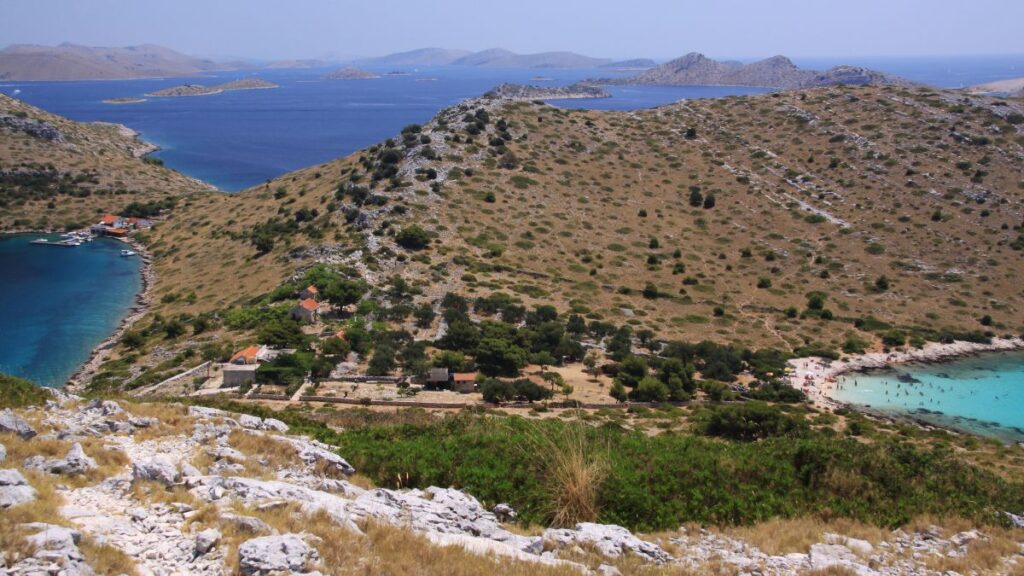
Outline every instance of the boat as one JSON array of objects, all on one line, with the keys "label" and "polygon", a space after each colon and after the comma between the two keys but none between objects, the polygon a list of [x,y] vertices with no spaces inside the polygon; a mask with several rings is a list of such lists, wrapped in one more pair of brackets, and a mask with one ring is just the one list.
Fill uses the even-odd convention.
[{"label": "boat", "polygon": [[129,256],[133,256],[136,255],[136,252],[131,250],[125,249],[120,250],[120,255],[125,257]]},{"label": "boat", "polygon": [[51,241],[44,238],[34,240],[30,241],[31,244],[49,246],[75,247],[81,245],[81,241],[68,239],[56,241]]}]

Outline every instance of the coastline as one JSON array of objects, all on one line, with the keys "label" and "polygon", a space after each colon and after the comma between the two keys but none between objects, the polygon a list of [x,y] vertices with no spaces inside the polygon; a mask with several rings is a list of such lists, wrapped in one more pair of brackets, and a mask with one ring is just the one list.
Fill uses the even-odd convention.
[{"label": "coastline", "polygon": [[787,378],[789,384],[805,393],[816,408],[830,410],[850,406],[835,398],[837,376],[849,373],[885,368],[914,362],[937,363],[989,352],[1005,352],[1024,349],[1024,337],[994,338],[989,344],[960,341],[949,343],[929,342],[922,347],[890,352],[874,352],[845,357],[834,361],[816,357],[796,358],[787,363],[792,369]]},{"label": "coastline", "polygon": [[92,349],[88,358],[69,378],[61,388],[74,393],[83,392],[100,365],[105,362],[114,346],[132,326],[148,312],[152,301],[152,294],[155,287],[156,276],[151,255],[142,244],[132,238],[121,240],[137,253],[141,260],[142,288],[135,298],[135,303],[126,316],[121,320],[113,333]]}]

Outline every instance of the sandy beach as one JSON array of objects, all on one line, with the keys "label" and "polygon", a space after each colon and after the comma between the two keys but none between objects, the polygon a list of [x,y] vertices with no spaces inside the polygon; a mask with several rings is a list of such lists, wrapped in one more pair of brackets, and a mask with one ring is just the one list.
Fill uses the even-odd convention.
[{"label": "sandy beach", "polygon": [[788,362],[791,369],[787,380],[792,386],[805,392],[813,404],[818,408],[831,409],[842,405],[835,397],[837,378],[843,374],[915,362],[936,362],[988,352],[1009,351],[1024,348],[1024,338],[994,338],[987,344],[958,341],[947,344],[932,342],[921,347],[887,352],[873,352],[860,355],[846,356],[838,360],[810,357],[793,359]]}]

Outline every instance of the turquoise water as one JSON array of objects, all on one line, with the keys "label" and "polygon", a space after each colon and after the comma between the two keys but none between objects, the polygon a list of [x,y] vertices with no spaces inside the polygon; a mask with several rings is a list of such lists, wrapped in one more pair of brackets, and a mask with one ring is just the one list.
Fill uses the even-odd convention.
[{"label": "turquoise water", "polygon": [[1024,351],[988,354],[937,364],[908,364],[892,369],[840,376],[837,397],[841,401],[868,407],[877,411],[901,415],[910,415],[920,420],[1007,440],[1024,440]]},{"label": "turquoise water", "polygon": [[142,286],[141,263],[138,256],[120,257],[120,250],[126,246],[116,240],[100,239],[75,247],[32,246],[29,241],[41,235],[0,235],[0,372],[26,378],[45,386],[61,386],[88,358],[92,349],[112,334],[120,322],[129,312]]}]

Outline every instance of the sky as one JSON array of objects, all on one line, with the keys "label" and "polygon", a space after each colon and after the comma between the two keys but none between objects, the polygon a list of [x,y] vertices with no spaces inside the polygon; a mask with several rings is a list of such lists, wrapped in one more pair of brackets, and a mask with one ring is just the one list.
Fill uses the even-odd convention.
[{"label": "sky", "polygon": [[983,55],[1024,53],[1024,0],[502,0],[375,0],[371,1],[331,0],[0,0],[0,46],[17,43],[50,44],[69,42],[93,46],[120,46],[153,43],[200,56],[274,59],[372,56],[429,46],[475,50],[500,47],[519,52],[570,50],[593,56],[617,58],[644,57],[667,59],[697,50],[713,57],[750,58],[782,54],[793,57]]}]

